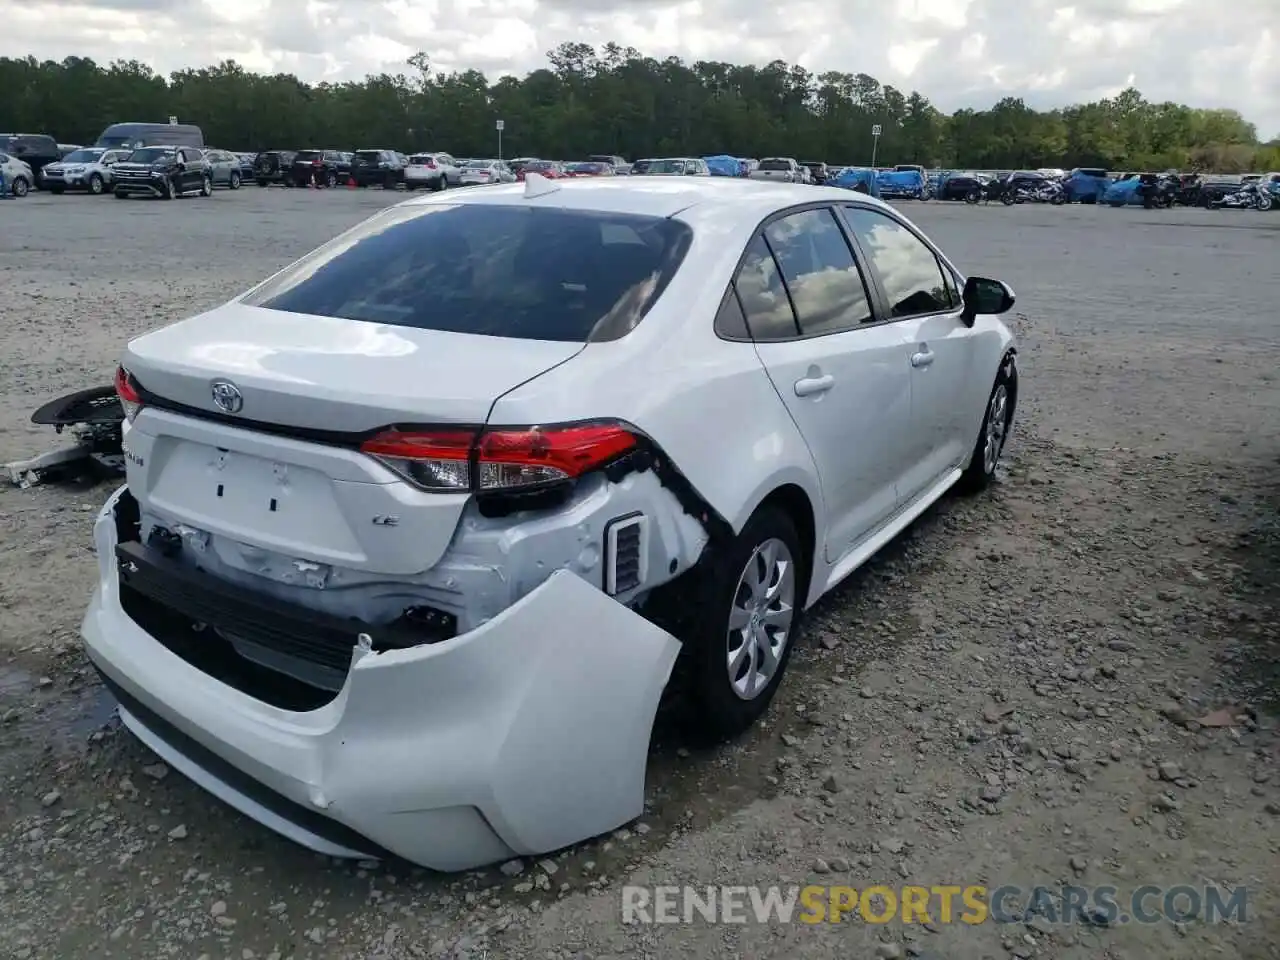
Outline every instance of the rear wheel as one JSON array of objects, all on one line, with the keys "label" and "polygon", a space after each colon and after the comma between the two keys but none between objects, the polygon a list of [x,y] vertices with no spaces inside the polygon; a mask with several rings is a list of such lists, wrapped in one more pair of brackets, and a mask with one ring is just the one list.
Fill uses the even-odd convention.
[{"label": "rear wheel", "polygon": [[336,187],[338,182],[336,173],[330,170],[325,177],[325,186],[331,189]]},{"label": "rear wheel", "polygon": [[807,583],[807,564],[793,520],[781,509],[767,504],[753,515],[740,534],[715,557],[706,571],[698,617],[689,630],[691,701],[700,733],[719,739],[735,736],[749,728],[767,709],[782,680],[799,628]]},{"label": "rear wheel", "polygon": [[970,204],[977,204],[981,198],[981,193],[978,189],[973,189],[964,194],[964,202]]},{"label": "rear wheel", "polygon": [[1257,198],[1255,202],[1256,209],[1262,211],[1266,211],[1271,209],[1273,205],[1273,199],[1268,195],[1264,194],[1260,194]]}]

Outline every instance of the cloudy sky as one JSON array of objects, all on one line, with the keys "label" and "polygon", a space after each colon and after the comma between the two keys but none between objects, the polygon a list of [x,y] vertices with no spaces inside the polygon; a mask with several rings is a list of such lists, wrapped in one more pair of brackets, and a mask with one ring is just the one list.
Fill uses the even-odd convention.
[{"label": "cloudy sky", "polygon": [[544,53],[565,40],[631,45],[650,55],[764,64],[778,57],[820,71],[866,72],[902,89],[918,89],[943,109],[989,105],[1001,96],[1017,94],[1035,106],[1058,105],[1110,95],[1133,83],[1150,99],[1239,108],[1265,138],[1280,136],[1280,0],[1074,0],[785,0],[773,3],[756,0],[0,0],[0,55],[60,58],[74,53],[106,62],[118,57],[142,59],[161,72],[233,58],[250,69],[291,71],[308,80],[358,78],[372,71],[400,71],[407,56],[424,49],[442,69],[475,67],[489,74],[521,73],[545,64]]}]

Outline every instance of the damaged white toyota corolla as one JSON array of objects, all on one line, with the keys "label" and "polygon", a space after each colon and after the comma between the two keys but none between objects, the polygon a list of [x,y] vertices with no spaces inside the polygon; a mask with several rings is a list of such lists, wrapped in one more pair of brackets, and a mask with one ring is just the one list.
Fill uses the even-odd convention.
[{"label": "damaged white toyota corolla", "polygon": [[411,200],[374,216],[226,305],[132,341],[116,379],[126,413],[127,484],[105,506],[94,529],[101,577],[83,626],[89,656],[120,701],[123,722],[168,763],[252,818],[314,849],[340,856],[396,856],[448,871],[555,849],[613,829],[642,813],[646,753],[658,701],[679,658],[693,714],[707,731],[730,736],[761,716],[782,679],[802,613],[956,483],[978,489],[994,476],[1019,391],[1011,333],[997,318],[1014,300],[1001,282],[965,277],[896,210],[845,190],[701,178],[548,181],[531,174],[525,184]]}]

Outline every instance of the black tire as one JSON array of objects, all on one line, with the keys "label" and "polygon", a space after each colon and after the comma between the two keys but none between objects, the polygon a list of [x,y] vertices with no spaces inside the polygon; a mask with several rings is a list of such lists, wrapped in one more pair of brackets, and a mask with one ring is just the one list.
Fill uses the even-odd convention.
[{"label": "black tire", "polygon": [[241,185],[241,174],[237,171],[232,171],[229,180],[229,189],[234,190],[238,190]]},{"label": "black tire", "polygon": [[201,180],[200,196],[205,198],[212,196],[214,191],[212,177],[206,174]]},{"label": "black tire", "polygon": [[258,187],[265,188],[269,186],[269,181],[265,178],[259,178],[256,180]]},{"label": "black tire", "polygon": [[168,201],[176,199],[181,194],[176,188],[173,182],[172,178],[166,178],[164,191],[161,198]]},{"label": "black tire", "polygon": [[[96,172],[90,175],[88,182],[88,190],[91,195],[100,195],[104,192],[105,186],[105,182],[102,176]],[[61,192],[61,187],[56,192]]]},{"label": "black tire", "polygon": [[443,174],[436,181],[431,188],[434,192],[439,192],[445,189],[447,184],[447,180]]},{"label": "black tire", "polygon": [[25,176],[19,176],[14,178],[11,190],[14,196],[20,198],[27,196],[30,189],[30,184]]},{"label": "black tire", "polygon": [[[707,568],[696,575],[703,577],[698,589],[698,614],[684,632],[688,652],[688,694],[696,735],[714,740],[729,739],[747,730],[765,713],[782,680],[799,635],[808,585],[808,567],[811,558],[805,553],[791,517],[778,506],[766,505],[754,514],[737,537],[709,560]],[[750,563],[756,560],[756,550],[771,540],[782,541],[792,557],[793,615],[772,677],[748,700],[734,691],[730,678],[729,652],[730,614]]]},{"label": "black tire", "polygon": [[1002,203],[1007,206],[1010,205],[1014,205],[1016,201],[1016,196],[1011,192],[1004,192],[1000,198]]},{"label": "black tire", "polygon": [[[987,400],[981,425],[968,465],[957,485],[962,492],[975,493],[986,489],[994,480],[1000,457],[1007,443],[1013,424],[1017,395],[1017,381],[1016,366],[1012,355],[1008,355],[1000,367]],[[989,431],[989,425],[997,409],[1002,411],[1003,425],[996,431]],[[988,458],[987,453],[988,443],[995,441],[996,445],[994,455]],[[998,396],[1003,396],[1003,403],[997,403]]]},{"label": "black tire", "polygon": [[978,203],[981,198],[981,192],[977,189],[966,192],[963,198],[965,203],[973,205]]},{"label": "black tire", "polygon": [[330,170],[325,177],[325,187],[331,189],[336,188],[338,181],[336,173]]}]

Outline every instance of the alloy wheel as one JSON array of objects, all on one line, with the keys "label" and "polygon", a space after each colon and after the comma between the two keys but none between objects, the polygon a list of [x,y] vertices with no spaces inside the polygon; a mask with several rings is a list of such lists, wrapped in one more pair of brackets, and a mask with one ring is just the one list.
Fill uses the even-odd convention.
[{"label": "alloy wheel", "polygon": [[987,419],[983,450],[983,467],[988,474],[994,471],[1004,444],[1008,419],[1008,391],[1005,383],[999,383],[993,392],[987,413]]},{"label": "alloy wheel", "polygon": [[770,538],[755,548],[741,573],[732,602],[728,623],[726,664],[732,689],[741,700],[754,700],[767,688],[777,672],[790,637],[795,614],[796,575],[795,562],[787,545],[780,538]]}]

